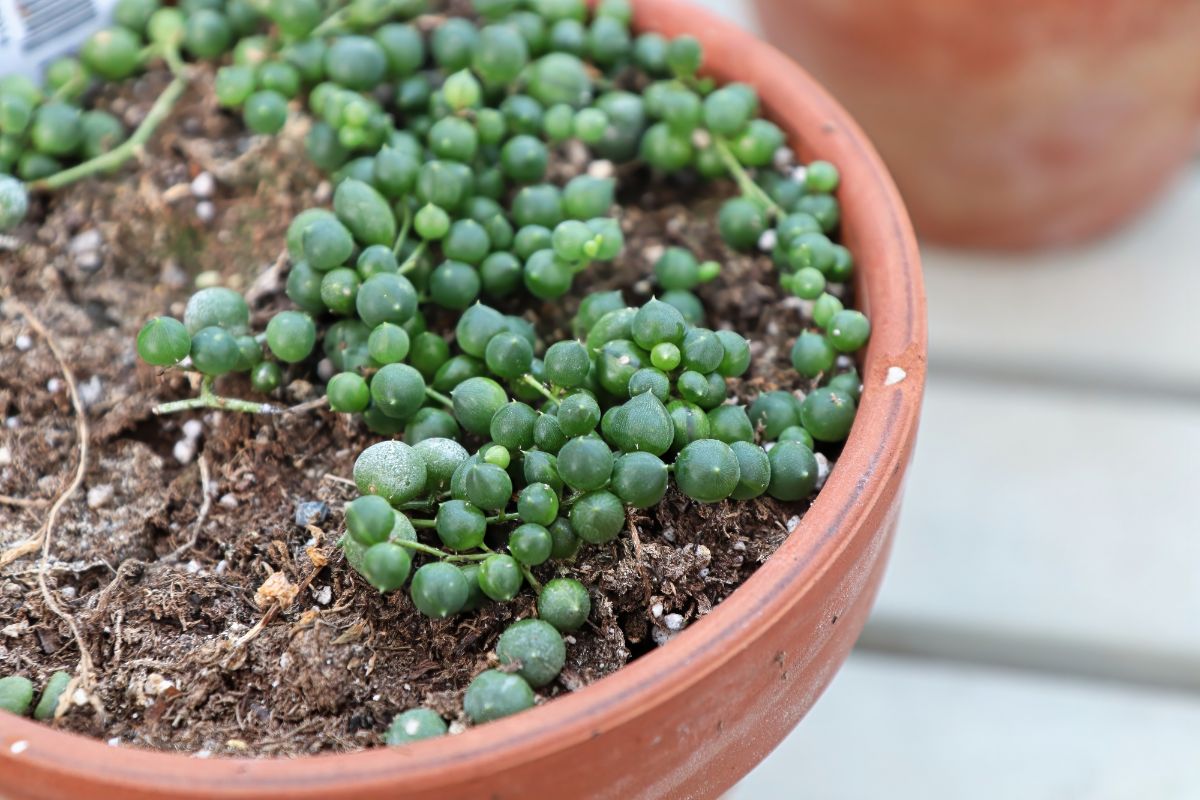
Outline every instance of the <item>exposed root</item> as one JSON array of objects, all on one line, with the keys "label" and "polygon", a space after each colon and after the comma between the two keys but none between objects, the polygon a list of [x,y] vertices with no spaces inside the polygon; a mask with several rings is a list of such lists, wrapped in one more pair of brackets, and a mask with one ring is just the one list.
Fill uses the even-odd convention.
[{"label": "exposed root", "polygon": [[283,408],[282,413],[287,414],[299,414],[318,409],[323,408],[328,404],[328,398],[323,395],[319,397],[284,409]]},{"label": "exposed root", "polygon": [[76,676],[68,686],[59,705],[60,712],[67,696],[73,695],[76,688],[83,688],[100,717],[104,718],[104,708],[96,696],[89,691],[93,683],[93,660],[74,618],[59,605],[46,580],[55,524],[59,513],[67,501],[81,486],[86,475],[90,435],[84,408],[79,396],[76,381],[56,339],[26,305],[11,296],[6,301],[17,313],[23,315],[30,326],[48,345],[63,375],[75,414],[79,455],[76,471],[68,486],[60,492],[48,511],[45,521],[37,536],[6,552],[0,559],[0,567],[38,549],[40,543],[41,557],[37,573],[38,585],[47,608],[66,623],[80,652],[80,659]]},{"label": "exposed root", "polygon": [[637,566],[643,585],[646,602],[649,603],[653,593],[652,583],[645,565],[640,536],[631,510],[628,516],[628,521],[635,553],[635,557]]},{"label": "exposed root", "polygon": [[339,476],[327,473],[322,476],[323,480],[342,484],[357,488],[357,484],[353,480]]},{"label": "exposed root", "polygon": [[41,508],[49,505],[49,501],[42,498],[36,498],[30,499],[14,497],[6,495],[0,495],[0,504],[26,508]]},{"label": "exposed root", "polygon": [[200,475],[202,494],[202,503],[192,530],[192,534],[188,541],[176,548],[165,560],[171,561],[178,561],[184,553],[188,552],[196,545],[202,528],[210,511],[214,492],[207,460],[202,452],[197,460]]}]

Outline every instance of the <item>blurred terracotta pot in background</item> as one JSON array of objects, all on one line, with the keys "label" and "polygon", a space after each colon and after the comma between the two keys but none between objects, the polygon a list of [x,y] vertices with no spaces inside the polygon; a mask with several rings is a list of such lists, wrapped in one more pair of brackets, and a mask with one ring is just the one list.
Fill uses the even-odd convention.
[{"label": "blurred terracotta pot in background", "polygon": [[523,800],[542,797],[569,800],[693,800],[717,797],[761,761],[811,707],[842,664],[865,622],[885,567],[915,440],[924,384],[926,349],[925,300],[915,239],[893,182],[859,127],[810,77],[779,52],[683,0],[635,0],[634,23],[638,30],[695,35],[704,45],[706,71],[720,81],[744,80],[758,89],[767,116],[780,125],[802,158],[831,160],[841,169],[841,238],[856,256],[856,297],[873,322],[861,369],[865,387],[852,432],[820,495],[774,554],[741,587],[671,642],[581,691],[566,694],[534,710],[451,735],[400,747],[289,759],[203,758],[106,744],[0,711],[0,796],[6,800],[314,800]]},{"label": "blurred terracotta pot in background", "polygon": [[1098,234],[1120,223],[1149,203],[1195,152],[1200,121],[1200,2],[1185,0],[1016,0],[1001,3],[967,0],[755,0],[767,38],[793,55],[848,107],[876,143],[898,184],[920,235],[967,246],[1019,248],[1068,243]]}]

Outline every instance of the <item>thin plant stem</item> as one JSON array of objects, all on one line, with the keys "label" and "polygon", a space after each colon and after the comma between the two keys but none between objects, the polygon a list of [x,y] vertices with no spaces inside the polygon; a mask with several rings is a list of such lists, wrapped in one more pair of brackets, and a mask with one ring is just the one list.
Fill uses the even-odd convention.
[{"label": "thin plant stem", "polygon": [[205,376],[202,381],[199,396],[182,400],[165,403],[154,407],[152,411],[156,416],[201,408],[210,408],[247,413],[264,414],[280,413],[281,409],[273,405],[265,403],[256,403],[235,398],[228,398],[215,394],[212,388],[214,380],[213,376]]},{"label": "thin plant stem", "polygon": [[555,403],[559,403],[559,398],[555,396],[552,392],[533,375],[528,373],[522,376],[521,380],[528,385],[536,390],[551,402]]},{"label": "thin plant stem", "polygon": [[398,270],[398,274],[406,274],[416,268],[421,257],[429,246],[427,240],[422,240],[413,251],[400,266]]},{"label": "thin plant stem", "polygon": [[157,128],[168,116],[187,85],[187,69],[173,46],[162,53],[174,76],[171,82],[158,97],[143,120],[134,132],[126,141],[109,151],[72,167],[31,183],[30,188],[36,191],[53,191],[94,174],[114,170],[140,153]]},{"label": "thin plant stem", "polygon": [[435,390],[430,387],[426,387],[425,392],[426,396],[450,408],[453,408],[453,401],[447,396]]},{"label": "thin plant stem", "polygon": [[68,100],[86,88],[91,76],[87,73],[82,73],[77,75],[56,89],[50,99],[57,101]]},{"label": "thin plant stem", "polygon": [[430,509],[440,498],[431,497],[427,500],[413,501],[396,506],[397,510],[405,511],[408,510],[417,510]]},{"label": "thin plant stem", "polygon": [[412,214],[410,209],[406,203],[404,206],[402,225],[393,247],[393,254],[398,258],[407,240],[412,221]]},{"label": "thin plant stem", "polygon": [[725,141],[719,137],[713,139],[713,145],[724,164],[737,184],[743,196],[761,205],[775,215],[781,217],[786,215],[786,211],[767,194],[750,176],[736,158]]},{"label": "thin plant stem", "polygon": [[339,32],[348,14],[349,6],[338,9],[319,24],[309,33],[307,38],[317,38],[334,33]]},{"label": "thin plant stem", "polygon": [[489,554],[457,554],[449,553],[422,543],[405,540],[395,540],[393,543],[411,550],[430,555],[445,561],[478,561],[487,558]]},{"label": "thin plant stem", "polygon": [[523,574],[526,580],[535,590],[539,594],[542,592],[543,586],[536,578],[528,566],[521,564],[520,567]]}]

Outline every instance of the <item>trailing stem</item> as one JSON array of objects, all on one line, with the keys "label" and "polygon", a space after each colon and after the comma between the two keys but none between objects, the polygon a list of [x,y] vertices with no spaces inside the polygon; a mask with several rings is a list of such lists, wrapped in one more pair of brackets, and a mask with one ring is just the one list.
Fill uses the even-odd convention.
[{"label": "trailing stem", "polygon": [[526,374],[520,379],[525,383],[536,390],[552,403],[558,403],[559,399],[543,384],[532,374]]},{"label": "trailing stem", "polygon": [[713,141],[713,145],[724,164],[737,184],[743,196],[759,204],[777,217],[786,216],[786,211],[767,194],[750,176],[734,155],[725,141],[716,136]]},{"label": "trailing stem", "polygon": [[425,392],[426,396],[444,405],[449,408],[453,408],[453,402],[451,398],[429,387],[426,387]]},{"label": "trailing stem", "polygon": [[214,378],[206,375],[202,380],[199,396],[182,400],[160,404],[152,409],[154,414],[161,415],[199,408],[211,408],[248,413],[257,413],[268,414],[279,413],[281,409],[273,405],[265,403],[256,403],[239,399],[223,397],[214,393],[212,389]]},{"label": "trailing stem", "polygon": [[399,267],[398,274],[407,274],[416,268],[421,257],[425,252],[428,246],[427,241],[422,240],[414,249],[410,255],[406,259]]},{"label": "trailing stem", "polygon": [[30,184],[30,189],[42,191],[53,191],[95,174],[114,170],[139,154],[159,126],[168,116],[186,87],[188,80],[186,67],[175,48],[167,48],[162,54],[174,76],[171,82],[156,99],[146,116],[134,132],[126,141],[107,152]]}]

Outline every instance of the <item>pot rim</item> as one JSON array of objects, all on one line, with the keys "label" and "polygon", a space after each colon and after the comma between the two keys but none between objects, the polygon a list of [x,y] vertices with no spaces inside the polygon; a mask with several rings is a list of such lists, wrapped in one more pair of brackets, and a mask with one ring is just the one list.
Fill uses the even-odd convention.
[{"label": "pot rim", "polygon": [[243,796],[325,797],[335,789],[340,793],[431,789],[488,774],[515,761],[533,761],[599,735],[696,686],[745,649],[778,618],[795,613],[809,601],[808,590],[854,539],[871,534],[866,523],[873,509],[886,503],[884,488],[891,476],[907,467],[919,414],[925,378],[926,340],[925,299],[915,237],[897,190],[876,152],[854,121],[807,73],[780,52],[712,12],[680,0],[634,0],[634,28],[673,36],[689,32],[705,45],[706,73],[722,81],[774,76],[754,82],[768,116],[786,131],[790,145],[809,156],[834,161],[842,175],[843,230],[854,252],[872,254],[858,269],[858,298],[872,316],[873,330],[863,364],[864,391],[856,421],[838,463],[812,506],[774,554],[746,582],[664,647],[650,652],[594,684],[529,711],[452,736],[417,742],[403,747],[287,758],[199,758],[186,754],[121,747],[0,712],[0,783],[14,789],[29,780],[85,782],[99,789],[171,795],[201,792],[212,798]]}]

